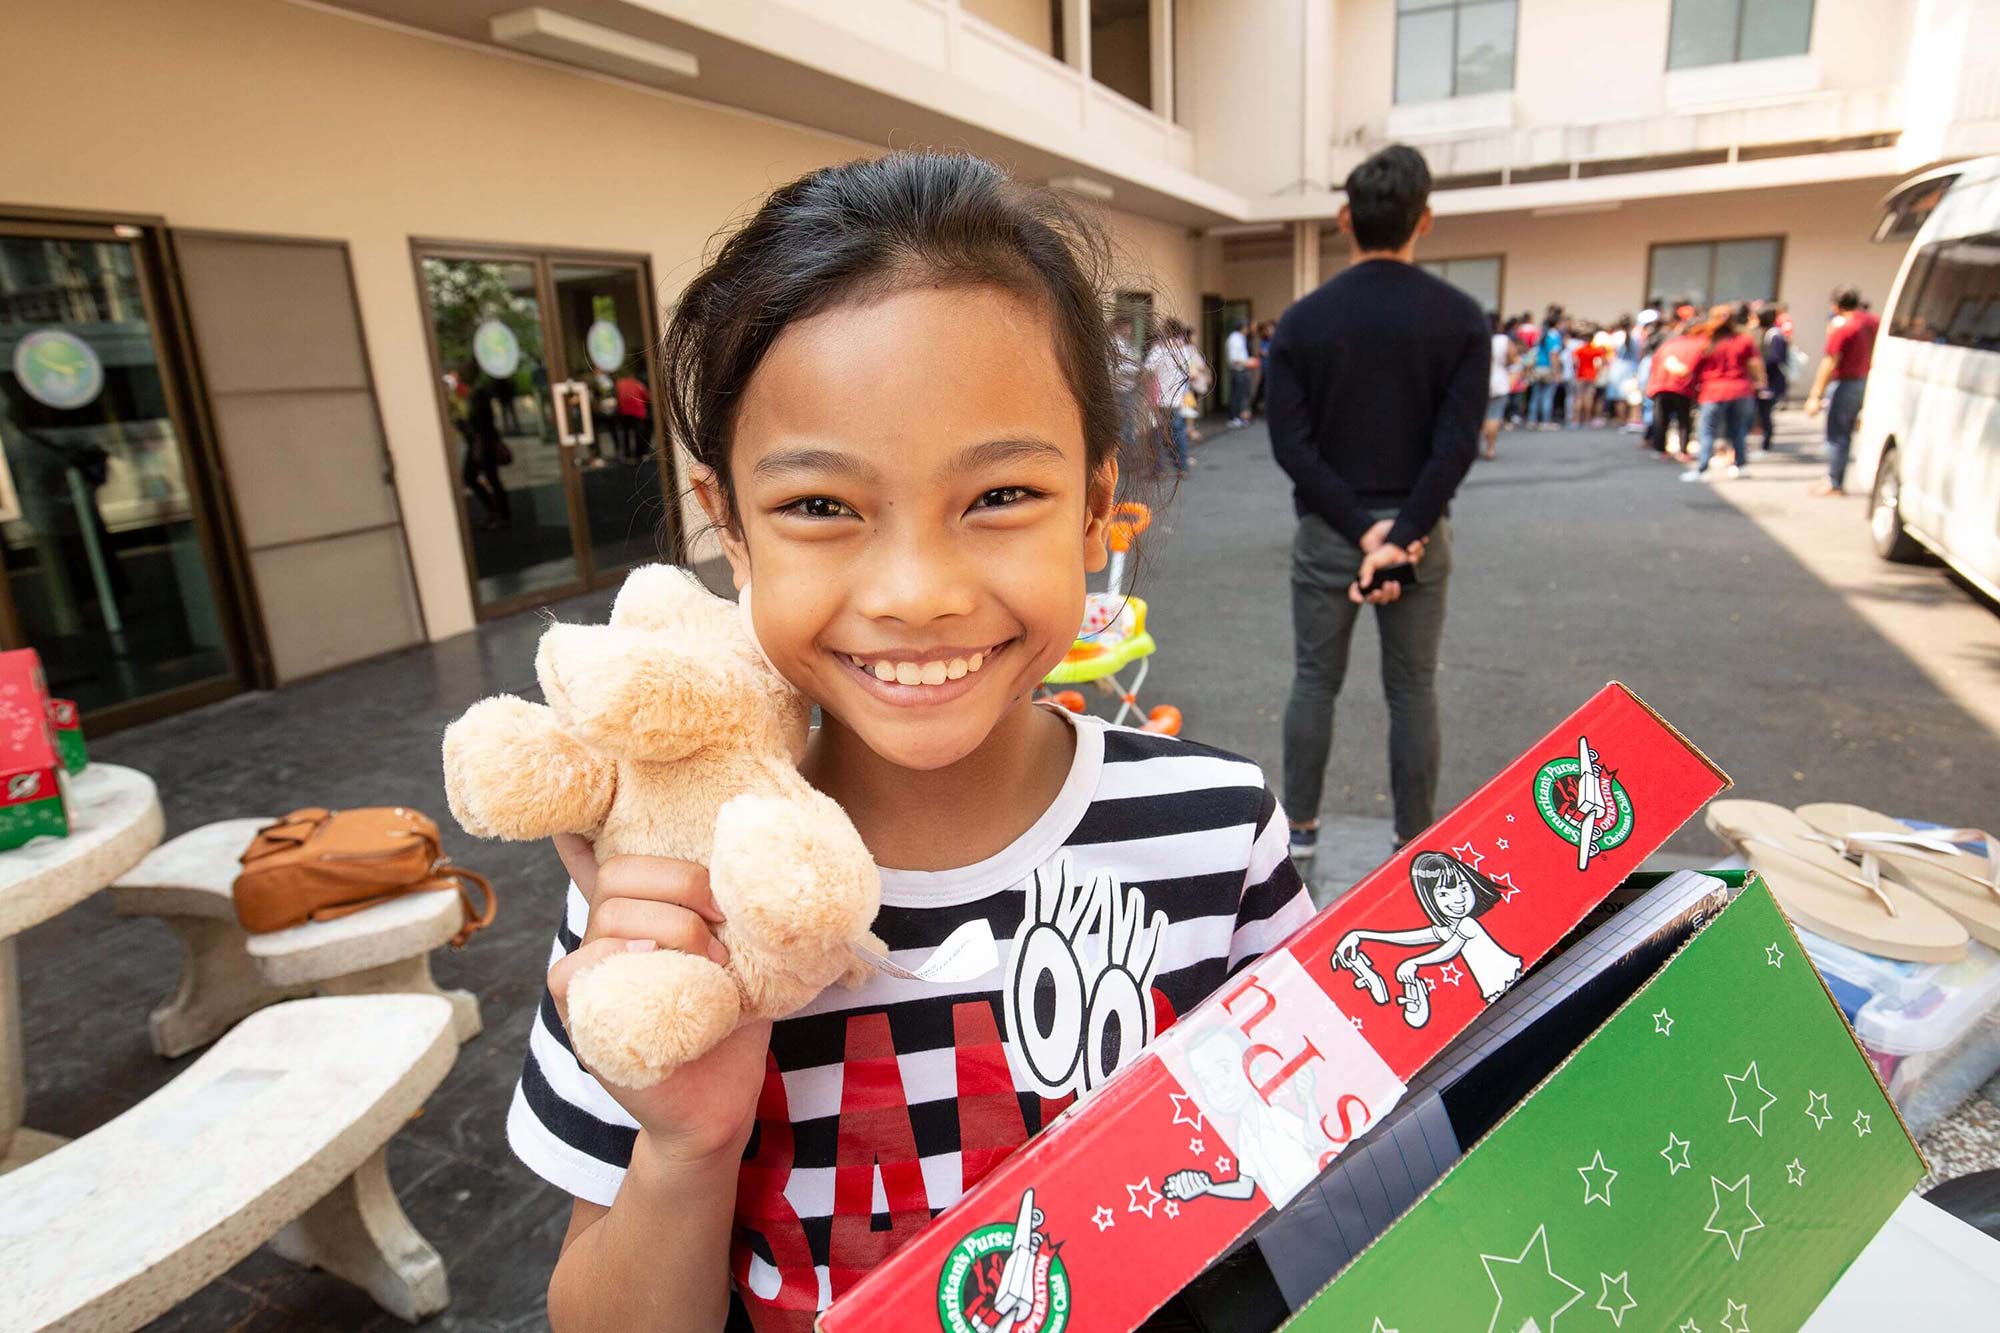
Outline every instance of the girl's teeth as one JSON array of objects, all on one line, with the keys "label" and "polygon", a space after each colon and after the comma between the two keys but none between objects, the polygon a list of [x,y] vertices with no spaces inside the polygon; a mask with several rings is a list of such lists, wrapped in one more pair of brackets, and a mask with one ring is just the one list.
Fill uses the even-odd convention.
[{"label": "girl's teeth", "polygon": [[982,652],[966,657],[920,663],[880,661],[869,664],[851,656],[847,659],[859,669],[870,673],[883,682],[907,685],[937,685],[962,678],[981,669],[987,654]]}]

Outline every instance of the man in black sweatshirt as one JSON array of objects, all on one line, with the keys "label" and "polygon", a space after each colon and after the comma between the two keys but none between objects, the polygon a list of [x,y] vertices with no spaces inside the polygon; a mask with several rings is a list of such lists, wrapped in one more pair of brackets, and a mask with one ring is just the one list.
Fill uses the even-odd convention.
[{"label": "man in black sweatshirt", "polygon": [[1315,850],[1318,808],[1352,631],[1363,604],[1376,606],[1389,720],[1390,771],[1397,843],[1408,842],[1432,822],[1441,748],[1435,683],[1451,559],[1448,505],[1474,458],[1487,397],[1491,348],[1487,317],[1467,294],[1414,266],[1415,240],[1431,229],[1429,169],[1418,151],[1398,144],[1378,152],[1348,175],[1338,226],[1353,239],[1350,266],[1290,307],[1280,319],[1266,368],[1268,424],[1275,457],[1292,480],[1299,521],[1291,566],[1296,671],[1284,719],[1284,802],[1292,823],[1292,856],[1303,860]]}]

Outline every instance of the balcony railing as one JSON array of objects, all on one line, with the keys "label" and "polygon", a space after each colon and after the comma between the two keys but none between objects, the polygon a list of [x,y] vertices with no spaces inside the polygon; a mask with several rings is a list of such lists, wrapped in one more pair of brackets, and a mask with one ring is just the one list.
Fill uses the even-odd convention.
[{"label": "balcony railing", "polygon": [[[1904,90],[1892,86],[1853,90],[1811,91],[1703,109],[1600,122],[1526,126],[1408,136],[1424,152],[1436,177],[1494,184],[1523,177],[1540,181],[1559,174],[1598,175],[1592,168],[1653,161],[1668,166],[1760,156],[1762,147],[1814,143],[1861,144],[1897,133],[1902,127]],[[1385,136],[1365,132],[1335,145],[1335,179],[1385,141]]]}]

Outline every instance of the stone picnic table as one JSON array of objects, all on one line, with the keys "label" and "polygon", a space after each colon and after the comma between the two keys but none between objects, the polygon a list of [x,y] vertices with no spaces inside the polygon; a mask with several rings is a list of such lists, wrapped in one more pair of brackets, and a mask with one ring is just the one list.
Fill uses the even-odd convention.
[{"label": "stone picnic table", "polygon": [[135,769],[93,762],[69,782],[70,834],[64,838],[40,838],[21,848],[0,852],[0,1175],[59,1147],[63,1139],[22,1126],[26,1089],[22,1027],[23,999],[14,937],[92,896],[140,861],[160,841],[165,823],[153,780]]}]

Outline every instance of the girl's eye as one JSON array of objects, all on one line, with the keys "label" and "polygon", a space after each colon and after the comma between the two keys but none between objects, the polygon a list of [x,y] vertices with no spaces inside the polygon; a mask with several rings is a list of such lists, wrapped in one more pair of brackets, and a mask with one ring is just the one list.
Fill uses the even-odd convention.
[{"label": "girl's eye", "polygon": [[995,508],[1006,507],[1036,496],[1040,493],[1029,488],[1020,486],[1009,486],[990,489],[982,494],[975,503],[974,508]]},{"label": "girl's eye", "polygon": [[855,511],[843,502],[824,496],[813,496],[794,501],[784,506],[781,512],[790,512],[812,519],[828,519],[855,516]]}]

